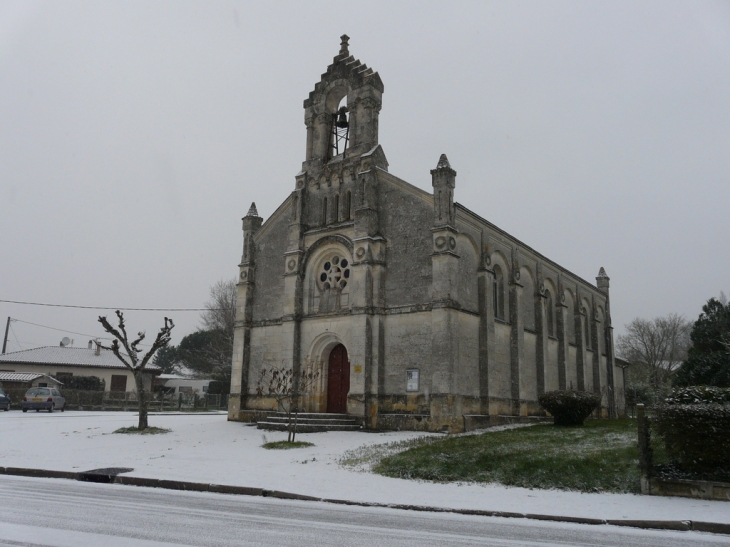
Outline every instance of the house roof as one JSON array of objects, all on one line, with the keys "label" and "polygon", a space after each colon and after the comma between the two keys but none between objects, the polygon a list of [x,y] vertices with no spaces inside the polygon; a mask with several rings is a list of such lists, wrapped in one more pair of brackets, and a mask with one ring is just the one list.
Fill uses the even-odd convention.
[{"label": "house roof", "polygon": [[[0,355],[0,367],[8,364],[70,366],[94,368],[121,369],[127,368],[110,350],[101,349],[99,355],[96,354],[96,349],[55,346],[46,346],[37,348],[9,353]],[[144,370],[154,374],[161,372],[158,367],[148,364]]]},{"label": "house roof", "polygon": [[58,384],[63,385],[62,383],[55,379],[44,374],[38,373],[26,373],[4,372],[0,372],[0,382],[4,381],[9,382],[31,382],[41,377],[47,377]]}]

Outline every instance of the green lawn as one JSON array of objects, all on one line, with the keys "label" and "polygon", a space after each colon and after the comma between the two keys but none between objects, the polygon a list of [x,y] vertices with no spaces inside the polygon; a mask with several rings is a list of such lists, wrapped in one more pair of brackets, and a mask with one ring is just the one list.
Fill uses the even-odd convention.
[{"label": "green lawn", "polygon": [[592,420],[579,427],[558,427],[546,424],[474,435],[455,436],[433,441],[425,441],[421,445],[384,458],[372,469],[377,473],[392,477],[449,482],[495,482],[507,485],[531,488],[551,488],[589,492],[613,492],[636,493],[640,492],[636,420]]}]

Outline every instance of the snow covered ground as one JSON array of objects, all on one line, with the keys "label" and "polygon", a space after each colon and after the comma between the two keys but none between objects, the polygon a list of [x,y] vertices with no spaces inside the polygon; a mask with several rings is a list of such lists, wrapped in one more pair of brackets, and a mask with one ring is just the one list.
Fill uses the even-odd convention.
[{"label": "snow covered ground", "polygon": [[375,502],[611,519],[684,520],[730,523],[730,503],[725,502],[617,494],[585,494],[552,490],[534,490],[496,485],[445,484],[395,479],[344,468],[337,463],[344,452],[364,446],[410,439],[424,434],[410,432],[367,433],[351,432],[301,434],[296,438],[314,443],[313,447],[291,450],[268,450],[261,448],[263,433],[269,441],[285,439],[285,433],[263,432],[251,426],[227,421],[225,414],[167,414],[150,416],[150,425],[172,429],[169,434],[140,436],[112,434],[117,428],[136,425],[136,414],[106,412],[24,413],[0,411],[0,465],[70,471],[109,467],[133,467],[133,476],[256,487],[321,497]]}]

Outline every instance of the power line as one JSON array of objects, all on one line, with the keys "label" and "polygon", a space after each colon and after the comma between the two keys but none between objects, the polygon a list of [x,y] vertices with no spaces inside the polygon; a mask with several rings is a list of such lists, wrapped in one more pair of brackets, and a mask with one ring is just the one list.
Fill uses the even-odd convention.
[{"label": "power line", "polygon": [[[11,322],[18,322],[52,330],[57,331],[68,334],[68,333],[82,336],[86,336],[92,338],[96,340],[113,340],[113,338],[105,336],[100,336],[72,331],[67,330],[34,323],[14,318],[11,318]],[[146,344],[140,343],[140,346],[151,347],[151,344]],[[11,328],[12,331],[12,325]]]},{"label": "power line", "polygon": [[0,303],[11,303],[15,304],[39,306],[84,309],[109,310],[132,311],[164,311],[187,312],[196,311],[194,312],[207,311],[226,311],[228,308],[140,308],[118,307],[83,306],[79,305],[52,304],[20,301],[4,300],[0,299]]},{"label": "power line", "polygon": [[12,333],[15,339],[18,346],[21,350],[23,349],[19,341],[18,340],[16,333],[15,333],[13,328],[11,324],[10,326],[10,330]]},{"label": "power line", "polygon": [[19,322],[31,325],[61,332],[65,333],[69,333],[78,335],[101,339],[111,340],[113,338],[94,335],[72,331],[67,330],[34,323],[18,319],[13,318],[12,321],[15,322]]}]

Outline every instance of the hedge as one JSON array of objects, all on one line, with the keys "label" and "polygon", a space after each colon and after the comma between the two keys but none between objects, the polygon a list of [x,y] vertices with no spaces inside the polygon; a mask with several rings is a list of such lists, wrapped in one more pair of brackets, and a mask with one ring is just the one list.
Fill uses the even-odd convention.
[{"label": "hedge", "polygon": [[554,424],[563,426],[574,425],[582,425],[584,421],[600,404],[600,396],[596,394],[583,391],[565,390],[557,390],[544,393],[538,397],[539,404],[554,417]]},{"label": "hedge", "polygon": [[687,404],[676,404],[671,402],[656,406],[653,421],[654,429],[663,439],[668,456],[688,470],[703,471],[730,466],[730,404],[700,402]]},{"label": "hedge", "polygon": [[691,404],[710,403],[723,404],[730,403],[730,388],[723,388],[711,386],[692,386],[683,388],[675,388],[669,396],[664,401],[665,404]]}]

